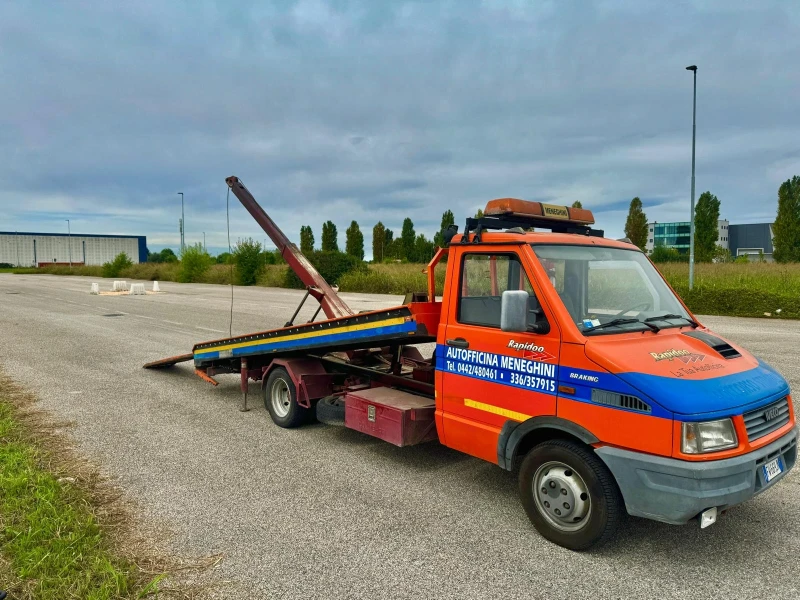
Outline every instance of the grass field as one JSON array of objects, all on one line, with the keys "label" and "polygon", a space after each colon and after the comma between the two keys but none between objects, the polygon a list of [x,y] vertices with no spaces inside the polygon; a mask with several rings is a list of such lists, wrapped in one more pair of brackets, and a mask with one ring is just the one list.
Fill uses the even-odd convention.
[{"label": "grass field", "polygon": [[95,471],[71,456],[50,424],[30,408],[33,399],[0,373],[0,589],[8,590],[10,598],[44,600],[133,598],[156,597],[160,576],[147,575],[135,563],[137,556],[122,557],[117,546],[119,534],[126,531],[127,514],[119,506],[114,493],[100,482]]},{"label": "grass field", "polygon": [[696,265],[694,290],[688,290],[688,264],[676,263],[666,263],[657,265],[668,281],[694,312],[701,314],[762,317],[767,316],[796,319],[800,318],[800,264],[752,263],[700,264]]},{"label": "grass field", "polygon": [[[701,264],[696,265],[694,290],[688,290],[688,263],[663,263],[657,265],[668,281],[694,312],[701,314],[762,317],[767,316],[800,319],[800,264],[751,263]],[[423,264],[370,264],[366,270],[344,274],[336,284],[345,292],[379,293],[401,295],[413,291],[425,291],[427,287],[426,275],[422,273]],[[162,264],[146,263],[132,266],[121,273],[120,278],[145,280],[176,281],[179,269],[178,264]],[[265,265],[259,274],[258,285],[269,287],[286,287],[287,265]],[[101,267],[74,267],[71,272],[68,267],[48,267],[40,269],[14,269],[18,273],[41,273],[101,276]],[[229,284],[232,278],[229,265],[213,265],[197,283]],[[441,294],[446,264],[441,263],[436,272],[437,294]]]}]

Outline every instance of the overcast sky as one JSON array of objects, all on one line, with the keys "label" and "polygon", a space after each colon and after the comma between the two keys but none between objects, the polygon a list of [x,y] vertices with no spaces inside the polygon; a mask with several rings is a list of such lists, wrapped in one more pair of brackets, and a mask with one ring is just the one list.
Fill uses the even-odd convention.
[{"label": "overcast sky", "polygon": [[[690,187],[692,75],[684,66],[698,64],[697,194],[710,189],[722,201],[722,216],[735,223],[772,221],[780,182],[800,173],[800,1],[645,2],[491,1],[233,1],[19,1],[0,4],[0,230],[62,232],[70,218],[73,232],[147,235],[149,248],[177,247],[181,191],[185,193],[187,243],[203,239],[213,248],[226,247],[224,177],[237,174],[292,240],[299,241],[299,226],[310,223],[319,245],[322,222],[330,218],[338,225],[340,244],[352,218],[362,226],[370,255],[371,228],[379,219],[398,233],[404,216],[412,217],[418,233],[433,234],[445,209],[453,209],[458,225],[491,198],[509,196],[565,204],[580,200],[609,235],[621,237],[630,198],[640,196],[649,220],[688,220]],[[231,237],[265,237],[233,196]]]}]

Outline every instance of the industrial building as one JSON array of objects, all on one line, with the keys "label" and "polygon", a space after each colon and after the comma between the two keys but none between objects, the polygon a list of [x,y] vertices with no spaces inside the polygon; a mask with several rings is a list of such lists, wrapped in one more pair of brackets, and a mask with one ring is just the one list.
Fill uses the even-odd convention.
[{"label": "industrial building", "polygon": [[[733,257],[747,256],[754,260],[763,256],[764,260],[771,261],[773,251],[772,238],[773,240],[772,224],[768,223],[744,224],[732,225],[726,220],[719,220],[717,245],[723,248],[728,249]],[[681,254],[689,253],[690,241],[690,222],[648,223],[648,237],[645,250],[649,253],[657,246],[664,246],[677,249]]]},{"label": "industrial building", "polygon": [[133,263],[147,262],[146,236],[75,234],[12,232],[0,232],[0,262],[21,267],[30,267],[54,265],[101,265],[114,259],[118,254],[125,252]]}]

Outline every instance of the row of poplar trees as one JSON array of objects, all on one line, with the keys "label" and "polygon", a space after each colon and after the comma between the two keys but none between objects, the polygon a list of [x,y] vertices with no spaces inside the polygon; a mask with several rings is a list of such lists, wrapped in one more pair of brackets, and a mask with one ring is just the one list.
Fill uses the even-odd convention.
[{"label": "row of poplar trees", "polygon": [[[399,238],[394,236],[394,232],[379,221],[372,229],[372,250],[374,263],[386,260],[404,260],[410,262],[427,262],[432,257],[436,247],[443,245],[442,233],[455,222],[452,210],[448,210],[443,213],[439,230],[430,241],[422,234],[416,234],[411,218],[404,219]],[[773,228],[774,259],[779,262],[800,262],[800,177],[795,176],[779,186],[777,215]],[[709,190],[700,195],[695,208],[695,259],[699,262],[710,262],[722,252],[717,245],[721,201]],[[631,200],[624,230],[627,238],[644,251],[648,237],[648,222],[641,199],[636,197]],[[344,252],[360,260],[364,260],[364,235],[356,221],[352,221],[345,233],[346,242]],[[339,251],[337,226],[330,220],[322,225],[321,251]],[[315,239],[311,227],[307,225],[300,228],[301,252],[308,254],[314,250]],[[578,208],[583,207],[577,200],[572,206]]]},{"label": "row of poplar trees", "polygon": [[[701,193],[695,207],[695,261],[700,262],[711,262],[723,250],[716,245],[719,236],[718,223],[720,216],[720,200],[709,191]],[[626,237],[636,246],[644,251],[648,238],[648,221],[640,198],[634,197],[630,203],[629,210],[624,229]]]},{"label": "row of poplar trees", "polygon": [[[800,176],[794,176],[781,184],[778,191],[777,215],[773,227],[773,256],[776,262],[800,262]],[[717,248],[718,232],[718,222],[720,215],[720,200],[707,190],[698,199],[695,210],[695,259],[700,262],[709,262],[725,250]],[[644,249],[648,238],[648,222],[640,199],[636,197],[631,201],[625,227],[625,235],[639,248]]]},{"label": "row of poplar trees", "polygon": [[[453,212],[447,209],[442,216],[440,231],[430,241],[424,234],[415,232],[413,221],[409,218],[404,219],[399,237],[395,237],[394,231],[379,221],[372,229],[372,253],[374,262],[382,262],[386,260],[396,260],[412,262],[427,262],[432,258],[436,247],[443,245],[442,232],[455,222]],[[365,246],[364,235],[357,222],[353,220],[345,232],[345,253],[363,261],[365,254]],[[340,252],[337,226],[330,220],[322,225],[321,251],[326,252]],[[311,226],[303,225],[300,231],[300,250],[308,256],[315,249],[315,238]]]}]

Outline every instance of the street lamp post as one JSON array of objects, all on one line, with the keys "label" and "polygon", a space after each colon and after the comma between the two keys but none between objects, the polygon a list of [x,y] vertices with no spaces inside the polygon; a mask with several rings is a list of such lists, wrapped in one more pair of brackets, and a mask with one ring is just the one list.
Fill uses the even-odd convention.
[{"label": "street lamp post", "polygon": [[184,243],[185,221],[184,210],[184,195],[182,192],[176,193],[181,196],[181,208],[182,212],[181,216],[180,237],[180,247],[181,255],[183,254],[185,246]]},{"label": "street lamp post", "polygon": [[203,234],[203,250],[206,251],[206,235],[204,231]]},{"label": "street lamp post", "polygon": [[64,220],[67,222],[68,226],[68,248],[69,260],[69,264],[70,270],[72,266],[71,262],[71,239],[70,220],[68,219]]},{"label": "street lamp post", "polygon": [[694,83],[693,88],[693,123],[692,146],[692,162],[691,185],[690,222],[690,245],[689,268],[689,290],[693,289],[694,275],[695,249],[695,225],[694,221],[695,217],[695,153],[696,131],[696,103],[697,77],[697,65],[686,66],[686,70],[692,71]]}]

